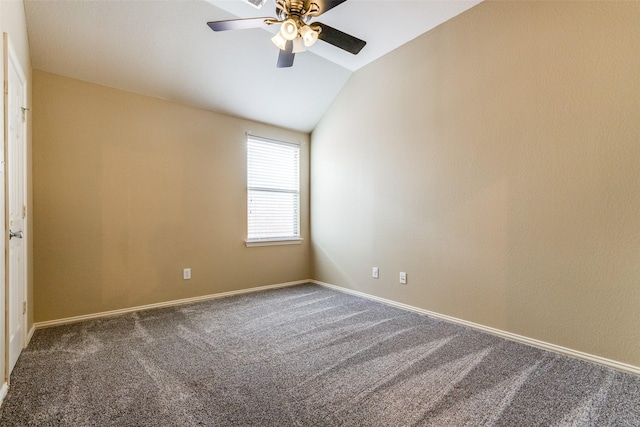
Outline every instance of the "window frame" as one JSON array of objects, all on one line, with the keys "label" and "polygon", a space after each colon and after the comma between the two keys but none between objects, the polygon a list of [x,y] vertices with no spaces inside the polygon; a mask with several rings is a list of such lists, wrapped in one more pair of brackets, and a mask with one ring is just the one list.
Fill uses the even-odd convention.
[{"label": "window frame", "polygon": [[[304,240],[301,235],[300,212],[300,201],[301,197],[300,190],[300,158],[301,148],[300,144],[294,143],[262,137],[247,133],[246,136],[246,177],[247,181],[246,190],[246,197],[247,204],[246,208],[247,234],[245,241],[247,247],[273,246],[276,245],[292,245],[301,244]],[[249,233],[250,211],[250,204],[249,200],[251,191],[260,191],[269,192],[269,188],[272,188],[272,193],[283,193],[296,194],[297,198],[297,204],[295,208],[297,219],[297,235],[290,236],[256,237],[250,237]],[[270,144],[297,148],[297,188],[295,192],[290,190],[284,191],[276,187],[250,186],[249,177],[250,173],[249,164],[249,145],[252,140],[257,143]]]}]

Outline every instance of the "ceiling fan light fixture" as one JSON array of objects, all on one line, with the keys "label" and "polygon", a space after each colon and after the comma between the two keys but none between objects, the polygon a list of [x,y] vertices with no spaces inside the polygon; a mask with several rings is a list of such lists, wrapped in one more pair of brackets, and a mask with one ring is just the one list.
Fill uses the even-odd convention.
[{"label": "ceiling fan light fixture", "polygon": [[280,31],[283,37],[287,40],[294,40],[298,34],[298,30],[296,22],[292,19],[286,19],[282,24]]},{"label": "ceiling fan light fixture", "polygon": [[297,37],[299,38],[294,39],[293,42],[293,48],[292,52],[295,54],[296,53],[300,53],[306,51],[305,44],[303,40],[304,39]]},{"label": "ceiling fan light fixture", "polygon": [[287,41],[282,35],[279,31],[271,40],[280,50],[285,50]]},{"label": "ceiling fan light fixture", "polygon": [[305,46],[309,47],[311,46],[317,41],[318,37],[318,33],[312,29],[312,28],[307,25],[305,25],[305,26],[301,28],[300,33],[304,42]]}]

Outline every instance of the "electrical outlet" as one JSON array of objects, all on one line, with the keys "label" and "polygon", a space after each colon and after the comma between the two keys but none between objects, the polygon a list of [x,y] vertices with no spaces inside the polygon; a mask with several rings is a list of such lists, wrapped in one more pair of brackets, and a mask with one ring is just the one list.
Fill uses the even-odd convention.
[{"label": "electrical outlet", "polygon": [[400,284],[407,284],[407,273],[405,272],[400,272],[399,277]]},{"label": "electrical outlet", "polygon": [[189,268],[185,268],[183,271],[183,278],[184,280],[188,280],[191,279],[191,269]]},{"label": "electrical outlet", "polygon": [[376,279],[380,278],[379,277],[379,271],[378,267],[373,267],[372,270],[372,277]]}]

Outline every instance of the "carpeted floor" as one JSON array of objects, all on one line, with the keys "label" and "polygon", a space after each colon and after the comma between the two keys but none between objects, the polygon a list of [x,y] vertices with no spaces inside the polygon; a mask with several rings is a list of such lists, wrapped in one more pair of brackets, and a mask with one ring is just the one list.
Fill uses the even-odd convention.
[{"label": "carpeted floor", "polygon": [[446,426],[640,426],[640,377],[634,376],[534,348],[315,285],[303,285],[165,309],[153,310],[37,331],[17,363],[8,396],[0,410],[0,425],[6,426]]}]

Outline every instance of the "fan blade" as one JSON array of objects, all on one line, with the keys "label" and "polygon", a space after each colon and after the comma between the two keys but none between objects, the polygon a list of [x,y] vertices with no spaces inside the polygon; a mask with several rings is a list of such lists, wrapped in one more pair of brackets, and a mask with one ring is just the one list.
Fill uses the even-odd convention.
[{"label": "fan blade", "polygon": [[317,4],[319,7],[320,12],[317,14],[319,15],[326,12],[331,9],[341,4],[347,0],[307,0],[307,5],[312,2]]},{"label": "fan blade", "polygon": [[244,29],[264,27],[268,25],[265,21],[273,18],[265,17],[260,18],[238,19],[231,20],[217,21],[207,22],[207,25],[214,31],[222,31]]},{"label": "fan blade", "polygon": [[321,28],[318,38],[326,42],[353,54],[358,54],[366,44],[366,42],[362,40],[336,29],[316,21],[314,24]]},{"label": "fan blade", "polygon": [[284,68],[291,67],[293,64],[295,55],[293,52],[293,41],[287,41],[286,43],[285,50],[280,50],[279,53],[277,65],[278,68]]}]

